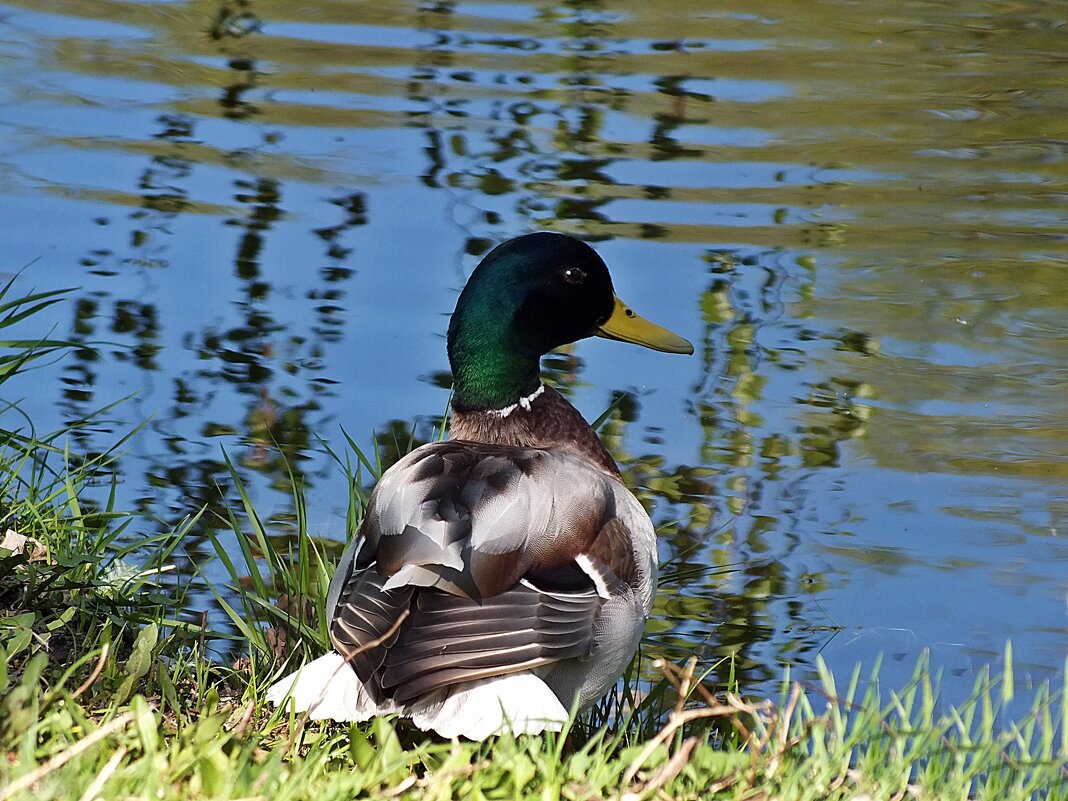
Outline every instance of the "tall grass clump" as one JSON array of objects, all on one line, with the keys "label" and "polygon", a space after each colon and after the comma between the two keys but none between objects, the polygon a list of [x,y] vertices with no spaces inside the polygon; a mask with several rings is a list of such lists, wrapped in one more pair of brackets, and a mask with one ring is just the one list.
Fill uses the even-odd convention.
[{"label": "tall grass clump", "polygon": [[[151,522],[116,509],[116,478],[112,468],[117,452],[137,431],[131,431],[102,453],[72,455],[67,444],[70,427],[41,433],[21,400],[12,397],[21,374],[54,361],[75,345],[48,334],[33,338],[10,336],[0,339],[0,455],[0,746],[8,760],[0,759],[0,798],[10,794],[3,774],[48,752],[51,732],[71,737],[93,729],[92,709],[118,708],[149,687],[175,710],[183,704],[169,673],[159,669],[155,658],[188,634],[174,615],[181,606],[182,596],[158,581],[171,567],[169,560],[192,521],[165,535],[143,536],[138,529]],[[65,300],[66,291],[18,294],[13,279],[0,288],[0,333],[9,334],[34,327],[43,313]]]}]

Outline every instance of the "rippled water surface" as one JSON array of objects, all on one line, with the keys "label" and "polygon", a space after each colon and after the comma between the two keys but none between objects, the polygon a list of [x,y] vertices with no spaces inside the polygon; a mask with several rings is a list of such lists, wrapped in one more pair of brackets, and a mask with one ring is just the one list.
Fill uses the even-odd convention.
[{"label": "rippled water surface", "polygon": [[[688,359],[590,340],[547,359],[551,377],[591,419],[625,394],[605,428],[606,439],[661,528],[664,584],[649,631],[649,650],[681,658],[693,651],[710,667],[732,653],[743,684],[764,691],[790,667],[809,677],[819,653],[841,673],[885,653],[884,676],[903,680],[924,648],[961,689],[1012,640],[1019,678],[1043,680],[1062,668],[1068,649],[1068,92],[1068,9],[1063,2],[834,1],[487,3],[1,1],[0,18],[0,213],[5,269],[35,288],[77,287],[53,321],[55,333],[86,344],[75,356],[27,376],[17,390],[42,431],[59,427],[132,393],[133,398],[79,428],[72,450],[100,450],[149,417],[118,463],[123,503],[172,521],[207,504],[206,526],[235,495],[222,455],[232,455],[279,536],[292,529],[287,459],[305,478],[311,531],[326,538],[344,538],[346,481],[323,444],[343,450],[342,426],[363,446],[430,437],[449,400],[443,332],[460,287],[491,243],[533,229],[561,230],[592,240],[612,268],[619,293],[644,313],[695,341],[697,356]],[[188,555],[203,563],[210,548],[192,536]]]}]

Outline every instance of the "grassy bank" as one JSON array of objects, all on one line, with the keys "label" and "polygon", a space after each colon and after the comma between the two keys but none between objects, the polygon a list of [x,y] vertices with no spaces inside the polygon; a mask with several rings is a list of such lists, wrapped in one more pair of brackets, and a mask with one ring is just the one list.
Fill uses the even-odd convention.
[{"label": "grassy bank", "polygon": [[[32,454],[35,444],[10,445],[6,454],[5,527],[18,533],[13,554],[0,557],[0,749],[0,799],[185,798],[510,798],[758,798],[811,799],[909,798],[1068,799],[1066,705],[1041,690],[1028,711],[1012,720],[999,712],[1012,698],[1010,676],[979,682],[969,703],[940,711],[933,681],[921,665],[911,685],[880,697],[872,680],[858,696],[859,673],[842,688],[826,673],[819,687],[787,683],[778,702],[752,703],[735,695],[713,696],[688,666],[658,665],[664,677],[639,702],[631,692],[619,705],[604,704],[565,736],[505,738],[483,745],[435,741],[386,719],[359,726],[323,725],[280,715],[263,704],[263,692],[280,660],[319,650],[322,634],[318,614],[330,562],[302,536],[298,563],[275,551],[250,506],[232,518],[245,559],[229,563],[239,582],[219,595],[250,650],[231,666],[204,656],[215,634],[183,615],[182,591],[165,570],[184,529],[131,552],[121,534],[136,519],[106,507],[86,514],[78,499],[91,468],[48,470],[57,454]],[[288,609],[306,609],[307,616],[285,628],[286,615],[275,605],[279,591],[289,596]],[[36,458],[42,464],[33,483],[14,480]]]},{"label": "grassy bank", "polygon": [[[229,621],[217,631],[187,610],[188,579],[174,576],[183,537],[198,521],[186,520],[171,533],[146,540],[135,532],[156,527],[115,507],[114,492],[102,503],[86,504],[88,486],[107,474],[108,453],[80,462],[64,452],[62,433],[34,436],[28,426],[0,430],[0,539],[6,532],[0,566],[0,801],[11,799],[342,799],[798,799],[1068,799],[1068,712],[1064,688],[1041,689],[1025,703],[1013,695],[1012,674],[978,680],[971,699],[954,708],[939,704],[936,683],[922,664],[909,686],[880,691],[877,676],[823,677],[813,686],[786,681],[775,702],[746,700],[743,688],[709,688],[692,665],[649,664],[658,681],[628,681],[627,686],[560,735],[500,739],[484,744],[441,742],[390,719],[358,725],[322,724],[280,714],[263,703],[265,688],[284,666],[320,652],[325,642],[323,603],[332,556],[305,531],[302,500],[296,492],[297,525],[294,552],[279,551],[245,492],[215,544],[232,581],[216,590],[216,602]],[[9,340],[6,377],[64,343]],[[0,294],[0,321],[31,312],[53,296],[6,301]],[[349,525],[354,527],[362,508],[361,481],[353,475]],[[218,658],[224,638],[239,645],[236,657]],[[378,466],[354,457],[365,474]]]}]

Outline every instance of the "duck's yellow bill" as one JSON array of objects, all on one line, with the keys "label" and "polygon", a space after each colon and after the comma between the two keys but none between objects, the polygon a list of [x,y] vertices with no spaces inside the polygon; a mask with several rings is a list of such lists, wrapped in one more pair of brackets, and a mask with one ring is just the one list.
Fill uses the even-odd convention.
[{"label": "duck's yellow bill", "polygon": [[636,344],[664,352],[686,354],[693,354],[694,348],[689,341],[660,326],[645,319],[628,307],[620,298],[616,295],[614,310],[609,319],[595,332],[597,336]]}]

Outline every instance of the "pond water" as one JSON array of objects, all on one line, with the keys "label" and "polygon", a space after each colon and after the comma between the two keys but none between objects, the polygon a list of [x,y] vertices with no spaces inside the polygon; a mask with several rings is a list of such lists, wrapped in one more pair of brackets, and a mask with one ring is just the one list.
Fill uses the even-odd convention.
[{"label": "pond water", "polygon": [[[323,443],[342,451],[345,428],[362,447],[431,436],[449,401],[444,332],[458,292],[481,254],[500,239],[540,228],[573,233],[594,242],[631,305],[696,343],[692,359],[589,340],[547,359],[549,375],[591,419],[624,394],[604,432],[661,529],[664,580],[647,648],[680,659],[693,652],[721,678],[732,668],[750,691],[769,691],[785,671],[811,678],[819,654],[841,675],[884,654],[883,678],[900,685],[926,648],[956,695],[1012,641],[1019,682],[1054,678],[1068,655],[1068,94],[1068,7],[1063,2],[846,0],[690,2],[453,2],[0,0],[0,213],[5,269],[29,289],[76,288],[53,316],[54,333],[85,344],[72,357],[24,377],[17,391],[40,430],[53,430],[132,393],[132,398],[76,429],[73,451],[101,450],[148,418],[119,461],[121,504],[157,515],[161,529],[206,504],[205,526],[236,499],[222,453],[231,454],[276,534],[292,530],[287,460],[304,478],[312,533],[343,538],[347,484]],[[186,543],[192,560],[208,560],[202,529]]]}]

